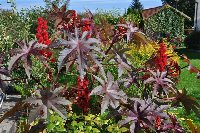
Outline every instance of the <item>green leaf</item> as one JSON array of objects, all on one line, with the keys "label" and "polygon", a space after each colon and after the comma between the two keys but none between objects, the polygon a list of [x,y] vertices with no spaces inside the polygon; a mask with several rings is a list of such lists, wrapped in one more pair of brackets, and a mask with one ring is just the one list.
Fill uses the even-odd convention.
[{"label": "green leaf", "polygon": [[114,131],[113,130],[113,126],[111,125],[107,127],[107,130],[110,132]]},{"label": "green leaf", "polygon": [[92,126],[87,126],[86,129],[87,133],[88,132],[92,130]]},{"label": "green leaf", "polygon": [[76,121],[72,121],[71,125],[73,126],[73,127],[77,125],[77,122]]},{"label": "green leaf", "polygon": [[48,123],[47,129],[50,131],[54,129],[56,125],[52,123],[50,123],[49,125]]},{"label": "green leaf", "polygon": [[119,129],[121,130],[119,131],[123,132],[127,132],[129,130],[125,127],[123,127]]},{"label": "green leaf", "polygon": [[92,120],[91,119],[91,117],[89,116],[85,116],[85,120],[88,121]]},{"label": "green leaf", "polygon": [[99,133],[100,131],[96,128],[94,128],[92,129],[94,133]]}]

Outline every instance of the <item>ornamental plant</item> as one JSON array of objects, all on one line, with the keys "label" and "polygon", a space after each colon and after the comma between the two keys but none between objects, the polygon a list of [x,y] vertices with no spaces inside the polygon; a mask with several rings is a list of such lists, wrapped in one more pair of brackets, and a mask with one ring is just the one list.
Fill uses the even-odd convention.
[{"label": "ornamental plant", "polygon": [[[10,60],[7,69],[11,75],[16,71],[20,69],[26,73],[25,77],[27,86],[30,91],[26,98],[16,104],[12,109],[7,112],[0,119],[0,123],[9,116],[14,115],[16,111],[27,109],[28,111],[27,121],[21,122],[22,128],[16,130],[26,132],[41,132],[45,130],[49,132],[95,132],[129,132],[133,133],[138,132],[177,132],[184,133],[185,129],[180,125],[176,117],[170,113],[170,108],[175,108],[178,106],[183,106],[187,112],[194,111],[199,118],[200,114],[199,110],[200,106],[195,98],[187,95],[186,91],[180,91],[176,86],[178,77],[180,73],[176,72],[177,63],[173,63],[171,54],[175,54],[174,50],[170,53],[166,44],[154,42],[143,33],[131,22],[122,21],[115,25],[110,24],[101,18],[101,23],[106,25],[102,28],[102,24],[96,24],[94,16],[89,10],[81,17],[73,10],[67,10],[65,4],[60,8],[52,3],[52,9],[49,14],[49,20],[39,17],[36,38],[38,40],[23,40],[18,42],[18,48],[10,50]],[[150,53],[148,59],[138,67],[134,65],[133,55],[131,55],[131,45],[134,45],[137,49],[146,48],[151,45],[155,52]],[[52,20],[54,23],[55,32],[50,38],[48,34],[48,22]],[[36,74],[41,73],[50,78],[39,78]],[[37,59],[40,69],[34,69],[36,63],[33,59]],[[45,51],[50,51],[50,55],[46,57]],[[57,121],[61,124],[57,127],[54,125]],[[52,56],[56,58],[53,62],[49,57]],[[118,27],[124,27],[123,34],[121,34],[121,28]],[[190,71],[194,68],[190,65]],[[38,72],[32,74],[32,70]],[[17,80],[20,83],[22,79]],[[173,76],[174,73],[179,74]]]}]

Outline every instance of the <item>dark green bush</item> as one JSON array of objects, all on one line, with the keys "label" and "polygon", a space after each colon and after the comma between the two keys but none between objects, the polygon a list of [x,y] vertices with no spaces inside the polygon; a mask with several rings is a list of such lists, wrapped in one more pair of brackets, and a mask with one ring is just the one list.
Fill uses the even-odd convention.
[{"label": "dark green bush", "polygon": [[[166,7],[161,10],[160,12],[155,15],[151,17],[146,20],[145,19],[144,27],[146,32],[160,33],[165,33],[165,34],[169,33],[174,36],[182,36],[184,33],[184,20],[186,19],[172,8],[166,6]],[[155,36],[154,34],[153,36]]]},{"label": "dark green bush", "polygon": [[191,49],[195,49],[196,51],[196,49],[200,50],[200,32],[195,31],[193,32],[185,38],[185,44],[187,48]]}]

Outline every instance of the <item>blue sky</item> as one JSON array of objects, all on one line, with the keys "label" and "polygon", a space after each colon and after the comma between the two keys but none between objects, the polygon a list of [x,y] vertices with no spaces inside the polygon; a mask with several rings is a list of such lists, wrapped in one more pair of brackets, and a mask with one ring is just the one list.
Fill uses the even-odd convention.
[{"label": "blue sky", "polygon": [[[69,9],[74,9],[78,11],[84,11],[84,9],[90,9],[93,13],[98,7],[99,9],[110,10],[116,8],[122,11],[125,11],[125,7],[126,9],[130,4],[132,0],[71,0],[70,3]],[[36,6],[44,6],[44,4],[43,0],[16,0],[17,4],[18,11],[19,10],[23,8],[31,7]],[[145,9],[148,8],[149,8],[162,5],[161,0],[140,0],[143,5]],[[1,6],[0,4],[0,8],[6,9],[10,9],[10,4],[6,4],[7,0],[0,0]]]}]

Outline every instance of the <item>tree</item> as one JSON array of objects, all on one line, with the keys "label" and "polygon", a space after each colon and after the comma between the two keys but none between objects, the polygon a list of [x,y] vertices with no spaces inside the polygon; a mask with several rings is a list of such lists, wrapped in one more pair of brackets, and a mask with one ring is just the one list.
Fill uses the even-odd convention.
[{"label": "tree", "polygon": [[70,0],[44,0],[45,4],[46,4],[46,8],[51,8],[52,4],[52,3],[56,5],[57,6],[66,4],[66,7],[70,6],[69,5]]},{"label": "tree", "polygon": [[173,7],[178,9],[180,11],[184,13],[190,17],[191,17],[192,20],[191,21],[187,21],[185,22],[185,26],[186,28],[190,28],[194,25],[194,21],[195,7],[195,0],[160,0],[164,3],[162,4],[166,4],[166,3]]},{"label": "tree", "polygon": [[139,12],[143,10],[143,6],[140,1],[141,0],[133,0],[130,6],[131,9],[134,10],[139,11]]}]

